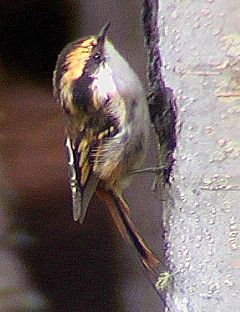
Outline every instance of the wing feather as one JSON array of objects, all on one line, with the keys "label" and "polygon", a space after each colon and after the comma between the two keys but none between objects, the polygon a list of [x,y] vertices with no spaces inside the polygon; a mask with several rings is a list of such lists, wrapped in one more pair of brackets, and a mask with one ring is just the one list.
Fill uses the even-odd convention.
[{"label": "wing feather", "polygon": [[70,178],[70,183],[72,195],[73,215],[74,221],[79,221],[81,224],[84,221],[89,203],[95,191],[98,184],[99,180],[96,175],[92,171],[92,167],[89,163],[89,158],[84,147],[86,147],[86,143],[82,144],[81,143],[77,146],[73,143],[69,137],[67,137],[66,144],[68,155],[68,162]]},{"label": "wing feather", "polygon": [[[110,136],[114,134],[114,128],[112,126],[108,128],[103,127],[103,130],[87,128],[81,131],[76,135],[72,136],[69,128],[69,134],[66,141],[66,145],[68,154],[68,162],[70,177],[70,182],[72,195],[73,213],[73,217],[75,221],[83,222],[87,212],[87,208],[100,180],[94,171],[97,166],[101,161],[101,157],[105,140]],[[71,137],[77,137],[74,139]]]}]

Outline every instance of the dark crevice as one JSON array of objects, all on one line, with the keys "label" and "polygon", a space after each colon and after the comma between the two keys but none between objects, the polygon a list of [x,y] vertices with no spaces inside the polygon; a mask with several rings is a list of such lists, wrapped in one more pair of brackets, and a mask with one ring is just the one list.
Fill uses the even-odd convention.
[{"label": "dark crevice", "polygon": [[145,0],[143,6],[144,10],[143,13],[143,17],[145,40],[148,51],[148,72],[149,88],[148,97],[150,117],[158,137],[160,147],[159,158],[159,165],[166,167],[163,171],[163,183],[170,183],[170,179],[174,163],[175,162],[174,153],[177,143],[177,107],[172,88],[166,87],[161,71],[162,67],[162,60],[159,46],[160,37],[160,33],[158,25],[159,11],[158,1],[154,0]]},{"label": "dark crevice", "polygon": [[[170,184],[175,160],[174,154],[177,144],[177,134],[178,117],[177,106],[173,91],[171,88],[166,86],[162,74],[162,60],[160,48],[160,31],[158,26],[159,20],[159,4],[158,0],[144,0],[143,5],[143,20],[145,40],[148,52],[148,71],[147,69],[149,83],[148,94],[148,98],[150,118],[158,138],[159,148],[159,167],[164,168],[156,178],[154,182],[154,190],[159,183],[161,193],[164,194],[165,201],[168,197],[167,192],[168,188],[164,188],[165,184]],[[162,301],[164,306],[163,310],[169,309],[166,299],[166,289],[165,290],[158,289]],[[160,210],[161,215],[160,220],[162,226],[162,230],[164,233],[164,211]],[[163,255],[162,264],[163,262],[164,270],[167,273],[169,265]],[[162,251],[167,248],[163,239],[162,244]],[[164,206],[163,201],[159,204]]]}]

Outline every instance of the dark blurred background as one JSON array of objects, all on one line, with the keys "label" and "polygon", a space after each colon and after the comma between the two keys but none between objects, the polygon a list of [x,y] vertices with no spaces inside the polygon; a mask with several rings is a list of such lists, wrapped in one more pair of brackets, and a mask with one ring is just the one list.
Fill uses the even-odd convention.
[{"label": "dark blurred background", "polygon": [[[7,311],[112,311],[160,311],[160,301],[138,265],[134,251],[122,240],[113,223],[106,208],[95,197],[89,209],[86,222],[82,226],[72,221],[70,195],[66,164],[64,142],[64,120],[62,110],[53,102],[52,91],[52,74],[58,54],[67,43],[79,37],[97,33],[106,22],[111,21],[110,36],[115,45],[128,60],[145,84],[145,61],[141,19],[141,1],[110,1],[105,0],[67,1],[7,0],[0,3],[0,96],[1,149],[0,165],[1,173],[1,192],[4,199],[2,218],[2,232],[6,233],[10,245],[5,246],[10,252],[3,260],[0,256],[1,268],[7,268],[11,262],[13,268],[6,277],[10,280],[7,293],[0,290],[0,311]],[[128,192],[128,199],[133,207],[132,215],[143,235],[158,254],[161,238],[161,230],[159,226],[161,214],[158,208],[158,202],[150,192],[151,176],[138,176]],[[26,298],[22,295],[22,300],[11,302],[16,293],[21,293],[21,287],[25,290],[34,289],[36,293],[26,305]]]}]

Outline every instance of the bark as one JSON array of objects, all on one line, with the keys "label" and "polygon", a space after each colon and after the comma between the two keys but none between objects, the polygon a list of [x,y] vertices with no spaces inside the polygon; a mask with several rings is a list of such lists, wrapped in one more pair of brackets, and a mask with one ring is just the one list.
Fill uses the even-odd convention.
[{"label": "bark", "polygon": [[239,6],[237,0],[179,1],[145,1],[155,5],[152,15],[156,17],[160,32],[159,44],[157,48],[161,53],[163,64],[161,69],[165,84],[173,89],[180,109],[181,132],[177,136],[177,148],[172,176],[174,179],[171,187],[160,186],[160,190],[164,195],[164,199],[166,255],[173,278],[173,284],[167,288],[167,301],[170,311],[215,311],[228,312],[239,306],[240,269],[239,260],[240,255],[238,227],[240,216],[238,205],[240,198],[240,179],[238,171],[240,166],[239,117],[239,76],[240,43],[239,28]]}]

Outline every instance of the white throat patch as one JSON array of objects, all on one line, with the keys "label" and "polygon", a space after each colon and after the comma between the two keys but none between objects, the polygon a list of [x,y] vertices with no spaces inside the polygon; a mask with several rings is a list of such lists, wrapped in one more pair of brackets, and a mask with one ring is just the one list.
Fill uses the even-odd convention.
[{"label": "white throat patch", "polygon": [[96,96],[97,103],[101,103],[109,99],[111,99],[115,97],[117,90],[113,80],[112,73],[112,71],[110,67],[106,62],[104,65],[100,66],[99,70],[92,76],[94,79],[92,86],[93,94],[94,92],[94,97]]}]

